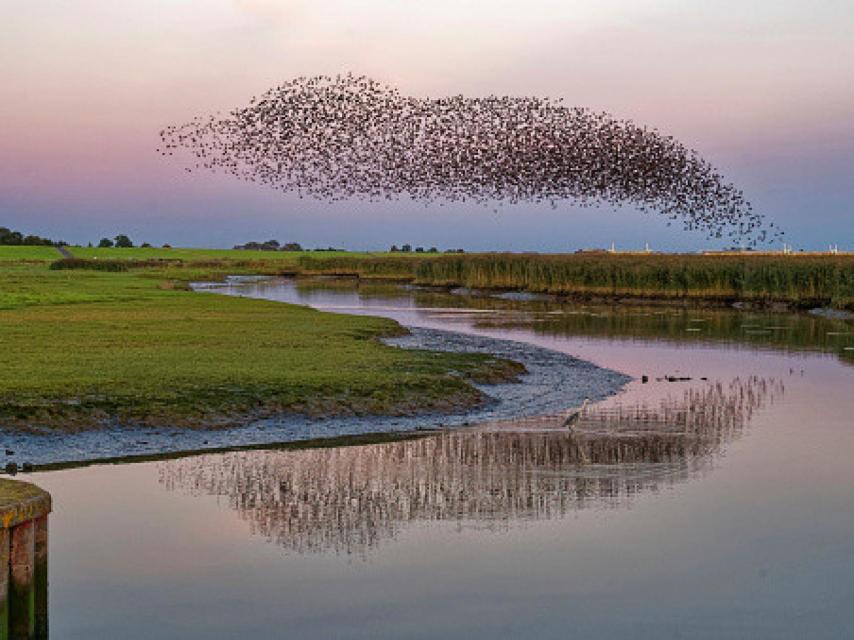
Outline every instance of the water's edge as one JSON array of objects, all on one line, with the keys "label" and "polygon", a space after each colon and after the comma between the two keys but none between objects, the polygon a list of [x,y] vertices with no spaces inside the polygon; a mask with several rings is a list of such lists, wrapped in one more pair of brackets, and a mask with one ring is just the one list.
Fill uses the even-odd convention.
[{"label": "water's edge", "polygon": [[32,465],[34,470],[47,465],[86,463],[103,460],[142,458],[173,453],[198,452],[261,445],[272,445],[321,439],[415,431],[427,428],[464,426],[475,423],[556,413],[579,404],[586,397],[599,401],[621,391],[632,378],[562,353],[523,343],[433,329],[409,327],[410,335],[386,340],[391,344],[404,348],[457,352],[482,352],[521,362],[528,370],[520,382],[477,386],[494,400],[484,406],[452,414],[425,414],[409,416],[342,416],[321,419],[291,414],[251,422],[243,426],[223,429],[139,428],[116,427],[69,434],[47,433],[43,434],[17,433],[0,430],[0,446],[14,453],[7,454],[5,462]]}]

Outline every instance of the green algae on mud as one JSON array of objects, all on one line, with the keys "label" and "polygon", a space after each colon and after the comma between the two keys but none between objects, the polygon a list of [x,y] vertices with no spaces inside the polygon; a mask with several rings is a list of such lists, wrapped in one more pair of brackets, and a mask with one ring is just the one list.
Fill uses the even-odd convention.
[{"label": "green algae on mud", "polygon": [[485,395],[471,383],[513,379],[525,370],[519,364],[481,354],[461,354],[399,349],[382,343],[379,338],[406,332],[393,320],[325,313],[298,306],[182,290],[155,268],[113,273],[85,270],[50,270],[47,265],[11,263],[0,269],[0,426],[14,430],[71,431],[109,426],[227,427],[289,411],[314,416],[387,414],[392,415],[449,411],[486,402]]}]

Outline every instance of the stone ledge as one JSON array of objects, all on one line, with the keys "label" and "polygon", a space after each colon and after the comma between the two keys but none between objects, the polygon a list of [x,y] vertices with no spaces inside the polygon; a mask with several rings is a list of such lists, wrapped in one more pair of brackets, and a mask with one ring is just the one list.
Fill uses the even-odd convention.
[{"label": "stone ledge", "polygon": [[52,507],[50,494],[32,484],[15,480],[5,479],[0,479],[0,528],[7,529],[14,527],[24,522],[40,517],[49,513]]}]

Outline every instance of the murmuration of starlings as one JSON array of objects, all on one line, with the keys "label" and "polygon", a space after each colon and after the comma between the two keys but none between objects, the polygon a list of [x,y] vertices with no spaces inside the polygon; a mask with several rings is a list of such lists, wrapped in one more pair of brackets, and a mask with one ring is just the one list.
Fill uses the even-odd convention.
[{"label": "murmuration of starlings", "polygon": [[328,201],[358,198],[374,201],[407,197],[428,203],[471,201],[494,207],[519,203],[546,203],[555,208],[565,202],[580,207],[598,206],[631,207],[682,223],[685,229],[702,231],[710,238],[728,238],[750,247],[780,239],[783,232],[754,210],[743,194],[695,151],[655,130],[599,112],[567,106],[560,99],[506,96],[421,98],[406,96],[393,88],[364,76],[298,77],[272,89],[225,115],[216,114],[162,129],[159,152],[166,156],[189,152],[186,171],[201,170],[223,171],[246,181]]}]

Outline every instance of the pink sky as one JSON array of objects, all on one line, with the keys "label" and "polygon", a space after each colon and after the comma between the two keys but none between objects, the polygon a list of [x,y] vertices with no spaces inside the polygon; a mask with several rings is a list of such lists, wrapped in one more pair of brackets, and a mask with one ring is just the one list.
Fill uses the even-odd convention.
[{"label": "pink sky", "polygon": [[213,175],[189,175],[154,152],[161,126],[245,104],[250,97],[292,76],[354,72],[369,75],[417,95],[482,94],[547,95],[654,126],[697,149],[745,191],[759,210],[785,226],[794,244],[817,249],[833,242],[854,249],[854,10],[849,2],[824,1],[818,7],[789,1],[743,3],[726,0],[688,11],[682,2],[529,0],[525,2],[457,0],[408,1],[130,0],[120,2],[29,0],[0,7],[0,223],[79,242],[125,231],[148,241],[201,245],[226,245],[251,238],[274,237],[311,244],[343,244],[353,248],[379,248],[395,242],[488,248],[557,250],[590,245],[651,243],[676,249],[701,246],[702,237],[665,229],[656,219],[625,210],[607,217],[566,207],[555,212],[530,206],[507,207],[498,216],[475,207],[427,208],[404,201],[393,205],[309,203]]}]

